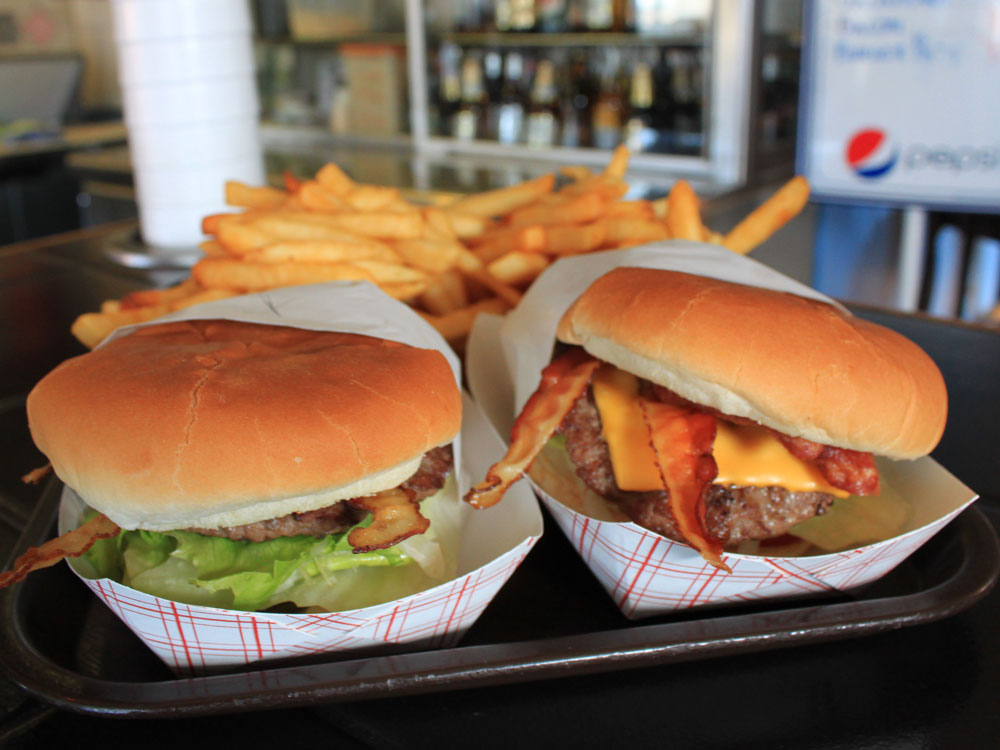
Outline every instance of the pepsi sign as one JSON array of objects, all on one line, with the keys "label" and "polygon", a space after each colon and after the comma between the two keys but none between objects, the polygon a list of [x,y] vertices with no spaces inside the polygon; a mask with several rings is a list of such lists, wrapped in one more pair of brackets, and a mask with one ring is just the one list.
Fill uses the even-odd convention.
[{"label": "pepsi sign", "polygon": [[808,3],[804,38],[797,170],[809,179],[814,199],[1000,212],[1000,47],[984,29],[996,28],[998,0],[964,0],[960,2],[860,2],[856,0],[827,0]]},{"label": "pepsi sign", "polygon": [[882,177],[894,167],[899,157],[899,150],[892,143],[883,130],[875,128],[869,128],[857,132],[849,139],[845,152],[845,160],[849,167],[860,177],[869,179]]}]

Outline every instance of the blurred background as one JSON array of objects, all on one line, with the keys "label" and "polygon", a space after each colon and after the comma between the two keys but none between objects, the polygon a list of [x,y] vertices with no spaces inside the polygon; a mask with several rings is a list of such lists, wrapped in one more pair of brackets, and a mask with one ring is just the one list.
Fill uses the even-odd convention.
[{"label": "blurred background", "polygon": [[[1000,11],[996,2],[934,4],[933,18],[903,7],[875,11],[859,3],[725,0],[251,0],[253,51],[266,179],[279,185],[283,170],[307,176],[332,159],[360,181],[404,187],[415,194],[470,192],[518,182],[565,164],[603,165],[620,142],[633,150],[628,177],[633,198],[663,196],[678,177],[690,181],[702,199],[705,222],[724,232],[795,171],[807,173],[814,195],[804,212],[752,256],[841,300],[988,323],[1000,289],[1000,148],[996,136],[968,146],[943,148],[943,135],[921,156],[879,108],[890,107],[906,118],[914,97],[934,98],[884,79],[892,97],[871,86],[871,65],[900,62],[927,92],[953,91],[957,104],[927,103],[945,130],[988,126],[997,105],[981,92],[1000,91]],[[136,216],[136,199],[112,20],[114,0],[0,0],[0,245]],[[924,157],[929,176],[892,188],[884,170]],[[958,173],[978,179],[969,189],[952,179]],[[953,156],[961,168],[935,169]],[[968,103],[973,116],[954,108]]]}]

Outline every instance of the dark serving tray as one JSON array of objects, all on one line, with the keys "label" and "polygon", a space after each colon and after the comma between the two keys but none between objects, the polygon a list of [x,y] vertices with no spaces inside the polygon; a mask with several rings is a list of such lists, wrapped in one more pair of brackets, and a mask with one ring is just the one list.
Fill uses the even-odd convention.
[{"label": "dark serving tray", "polygon": [[[1000,547],[992,524],[973,506],[883,579],[847,593],[688,612],[635,622],[624,619],[553,524],[502,591],[455,649],[347,657],[291,663],[255,665],[240,671],[206,677],[176,678],[63,564],[32,574],[26,581],[0,593],[0,664],[8,676],[34,695],[61,708],[92,714],[140,717],[176,717],[317,704],[335,701],[467,688],[647,666],[847,638],[933,621],[955,614],[981,599],[996,581],[1000,567]],[[52,534],[61,484],[50,482],[14,553]]]}]

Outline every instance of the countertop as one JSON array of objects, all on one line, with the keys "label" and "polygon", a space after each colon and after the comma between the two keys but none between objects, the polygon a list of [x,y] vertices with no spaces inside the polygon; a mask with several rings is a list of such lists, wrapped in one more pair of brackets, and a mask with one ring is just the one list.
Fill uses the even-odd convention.
[{"label": "countertop", "polygon": [[[84,738],[149,748],[218,741],[257,747],[269,742],[292,746],[312,744],[342,748],[547,747],[676,747],[954,748],[996,747],[1000,734],[1000,644],[995,635],[1000,615],[1000,591],[995,590],[966,610],[936,622],[855,638],[698,660],[500,686],[198,718],[132,721],[83,715],[50,707],[6,681],[0,690],[0,744],[14,748],[78,744]],[[162,271],[154,278],[144,271],[123,268],[107,260],[106,250],[129,243],[135,225],[123,224],[0,250],[0,302],[7,322],[0,337],[6,362],[0,394],[5,471],[0,481],[0,548],[9,549],[40,491],[20,484],[18,476],[43,461],[29,443],[22,402],[31,384],[63,358],[84,351],[68,332],[75,315],[98,307],[102,300],[185,275],[180,271]],[[994,448],[1000,441],[1000,335],[994,330],[872,309],[854,308],[855,313],[900,331],[924,347],[940,366],[950,390],[950,413],[945,435],[933,457],[982,496],[976,505],[995,530],[1000,528],[1000,474]],[[550,586],[577,574],[578,560],[551,550],[538,560],[558,560],[551,569],[529,568]],[[547,534],[555,545],[558,529],[550,525]],[[530,608],[511,617],[532,618]]]}]

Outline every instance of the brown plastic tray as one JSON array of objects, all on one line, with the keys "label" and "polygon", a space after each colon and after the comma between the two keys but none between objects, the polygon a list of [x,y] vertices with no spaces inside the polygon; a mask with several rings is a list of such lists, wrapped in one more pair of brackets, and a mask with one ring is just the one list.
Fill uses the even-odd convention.
[{"label": "brown plastic tray", "polygon": [[[142,717],[192,716],[258,709],[313,705],[335,701],[458,689],[601,672],[807,644],[859,636],[942,619],[967,608],[991,590],[1000,570],[1000,548],[993,525],[973,506],[883,579],[851,592],[818,598],[778,601],[686,613],[633,622],[623,618],[552,522],[542,540],[456,648],[431,651],[346,657],[318,661],[257,665],[234,673],[177,679],[64,565],[37,572],[22,583],[0,593],[0,668],[32,694],[62,708],[91,714]],[[53,480],[46,489],[14,553],[52,534],[61,485]]]}]

